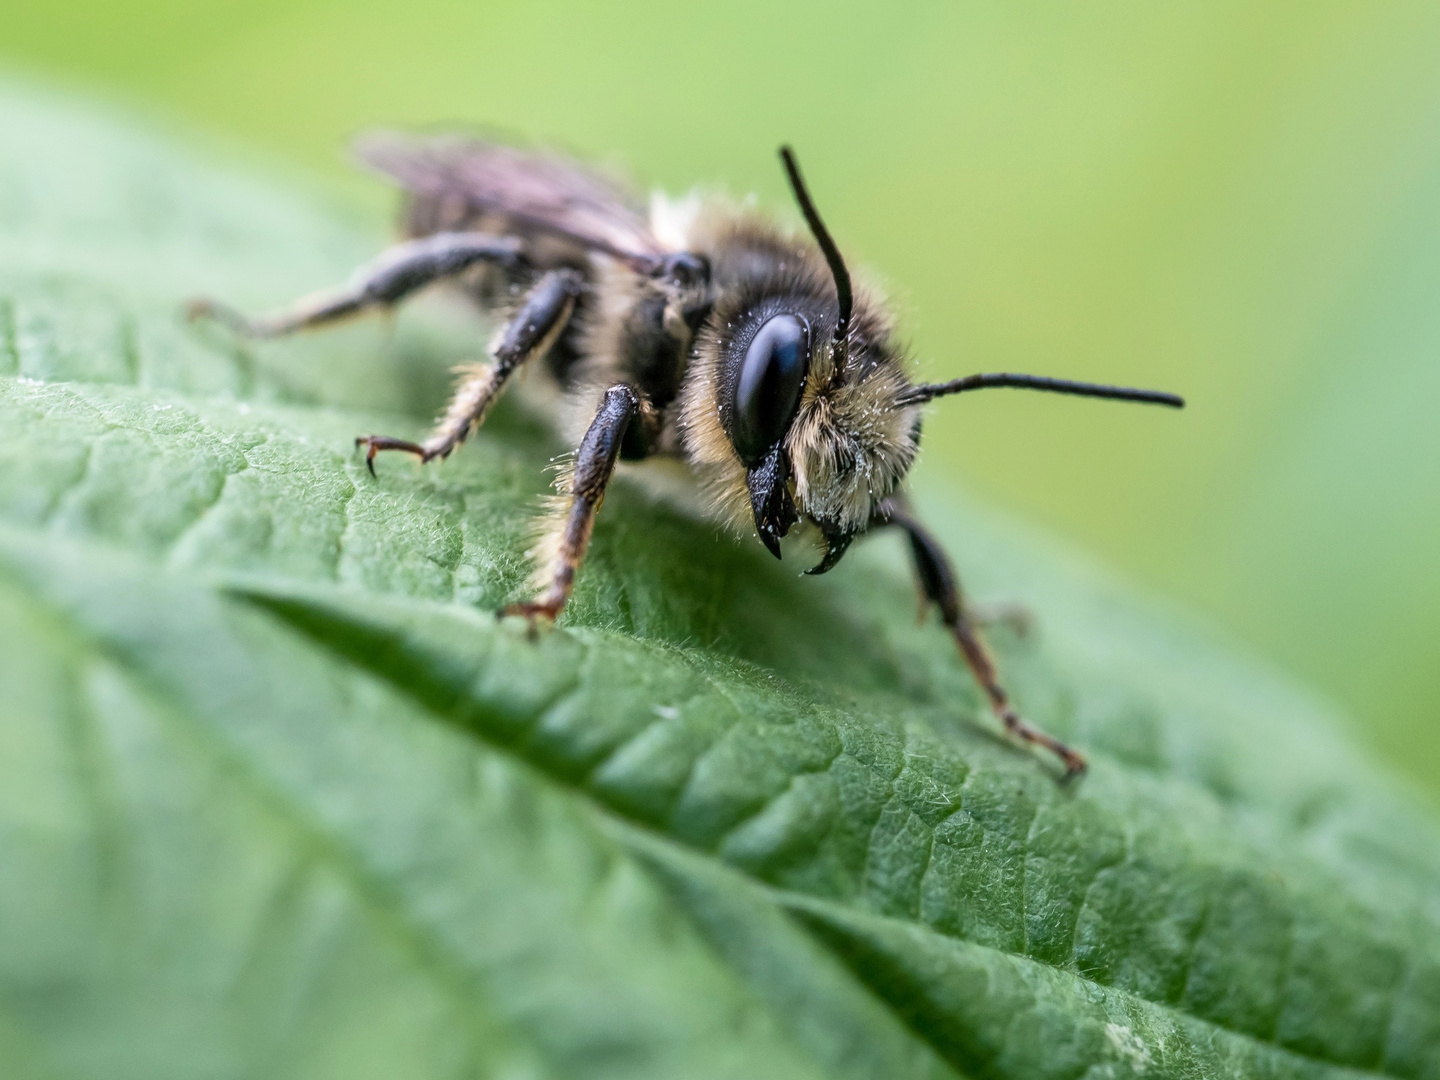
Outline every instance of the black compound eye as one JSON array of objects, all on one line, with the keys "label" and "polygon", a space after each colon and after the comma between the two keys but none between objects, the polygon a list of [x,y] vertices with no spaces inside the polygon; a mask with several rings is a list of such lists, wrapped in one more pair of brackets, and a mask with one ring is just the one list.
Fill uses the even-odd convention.
[{"label": "black compound eye", "polygon": [[741,460],[748,466],[760,460],[766,452],[783,438],[797,408],[809,358],[809,328],[802,319],[794,315],[782,314],[773,317],[763,324],[748,346],[736,385],[732,416],[731,440]]}]

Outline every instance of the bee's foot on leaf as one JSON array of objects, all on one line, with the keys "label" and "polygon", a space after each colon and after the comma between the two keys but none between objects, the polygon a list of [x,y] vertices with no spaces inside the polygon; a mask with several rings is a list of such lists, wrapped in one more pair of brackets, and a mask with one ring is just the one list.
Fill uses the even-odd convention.
[{"label": "bee's foot on leaf", "polygon": [[1007,704],[1001,704],[998,709],[1006,730],[1013,736],[1026,743],[1044,748],[1059,758],[1065,769],[1060,781],[1064,785],[1084,774],[1088,766],[1084,756],[1048,734],[1034,727],[1023,719]]},{"label": "bee's foot on leaf", "polygon": [[216,302],[208,298],[196,297],[186,301],[181,310],[186,321],[190,322],[213,317]]},{"label": "bee's foot on leaf", "polygon": [[538,637],[538,623],[553,624],[563,607],[563,602],[545,601],[510,604],[496,611],[496,619],[514,616],[524,618],[527,623],[527,635],[533,640]]},{"label": "bee's foot on leaf", "polygon": [[968,607],[967,614],[972,622],[985,626],[1005,625],[1020,638],[1029,637],[1035,630],[1036,618],[1032,609],[1025,605],[1017,603],[995,603],[991,604],[976,604]]},{"label": "bee's foot on leaf", "polygon": [[207,297],[195,297],[186,301],[182,308],[182,315],[187,322],[210,321],[220,324],[241,337],[255,337],[255,329],[244,315],[222,303]]},{"label": "bee's foot on leaf", "polygon": [[431,460],[431,454],[422,446],[414,442],[390,437],[369,435],[355,438],[355,446],[367,446],[366,460],[367,468],[375,476],[374,459],[377,453],[384,450],[396,450],[411,453],[419,457],[422,464]]},{"label": "bee's foot on leaf", "polygon": [[1065,772],[1061,779],[1061,784],[1067,784],[1083,775],[1088,770],[1088,763],[1084,756],[1077,752],[1063,746],[1057,752],[1065,766]]}]

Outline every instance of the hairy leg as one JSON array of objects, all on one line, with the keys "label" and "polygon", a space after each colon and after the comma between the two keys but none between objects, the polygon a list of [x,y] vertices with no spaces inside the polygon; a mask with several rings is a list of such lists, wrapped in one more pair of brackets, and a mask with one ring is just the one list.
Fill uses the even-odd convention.
[{"label": "hairy leg", "polygon": [[986,694],[993,710],[1012,735],[1026,742],[1043,747],[1055,754],[1065,766],[1067,779],[1082,772],[1087,768],[1084,757],[1058,740],[1026,722],[1017,713],[1000,683],[998,672],[974,620],[966,609],[956,576],[947,556],[934,538],[921,526],[902,499],[890,498],[879,504],[874,521],[875,525],[894,525],[904,530],[909,539],[917,577],[923,599],[937,606],[973,675]]},{"label": "hairy leg", "polygon": [[189,319],[208,318],[218,321],[239,335],[255,338],[272,338],[316,327],[380,306],[391,306],[421,288],[443,278],[453,276],[480,262],[512,263],[519,259],[521,243],[516,238],[471,232],[445,232],[397,244],[372,261],[359,267],[344,286],[301,299],[291,306],[267,316],[252,319],[209,298],[192,300],[186,309]]},{"label": "hairy leg", "polygon": [[536,618],[555,619],[572,594],[576,574],[584,558],[592,533],[595,516],[604,498],[606,486],[613,472],[626,431],[632,422],[645,423],[653,413],[635,389],[627,385],[617,385],[606,391],[600,407],[580,445],[567,492],[569,503],[562,518],[556,523],[561,526],[543,555],[548,565],[541,565],[543,591],[533,602],[509,605],[497,614],[523,616],[533,623]]},{"label": "hairy leg", "polygon": [[516,315],[509,322],[491,347],[492,362],[465,368],[448,407],[431,437],[423,443],[376,435],[358,437],[355,444],[367,446],[366,462],[373,475],[375,455],[381,450],[398,450],[415,454],[424,462],[447,457],[482,421],[510,375],[529,360],[548,351],[568,323],[583,288],[583,281],[578,271],[564,269],[547,272],[530,290]]}]

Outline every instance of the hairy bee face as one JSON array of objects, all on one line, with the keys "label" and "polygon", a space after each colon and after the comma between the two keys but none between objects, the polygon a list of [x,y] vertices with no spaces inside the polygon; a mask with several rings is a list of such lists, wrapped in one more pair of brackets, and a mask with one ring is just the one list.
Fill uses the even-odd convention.
[{"label": "hairy bee face", "polygon": [[[682,407],[686,449],[712,496],[737,525],[751,525],[769,550],[779,558],[779,540],[801,519],[820,527],[836,560],[851,536],[867,528],[874,505],[894,491],[915,458],[919,427],[919,408],[900,403],[909,388],[879,304],[860,302],[842,356],[835,346],[835,300],[828,272],[804,251],[764,252],[777,273],[723,297],[697,341]],[[716,271],[726,270],[722,255]]]},{"label": "hairy bee face", "polygon": [[837,560],[852,536],[868,527],[875,504],[893,493],[913,463],[918,450],[921,414],[917,406],[899,404],[911,385],[894,356],[852,332],[842,365],[836,365],[836,350],[829,341],[813,352],[807,383],[784,443],[793,474],[796,501],[803,515],[821,528]]}]

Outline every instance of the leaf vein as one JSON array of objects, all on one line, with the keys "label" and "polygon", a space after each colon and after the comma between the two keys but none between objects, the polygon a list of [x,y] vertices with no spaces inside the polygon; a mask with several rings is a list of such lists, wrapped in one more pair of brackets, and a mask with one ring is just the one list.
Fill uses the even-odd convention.
[{"label": "leaf vein", "polygon": [[[249,593],[241,589],[233,595],[249,600],[268,613],[279,616],[311,637],[327,651],[349,665],[376,675],[429,712],[425,697],[382,665],[373,664],[366,654],[351,654],[338,649],[329,641],[293,618],[293,614],[284,608],[268,604],[264,593]],[[1354,1068],[1338,1062],[1308,1054],[1303,1050],[1282,1045],[1273,1035],[1268,1038],[1225,1026],[1184,1009],[1182,1004],[1148,998],[1132,992],[1107,988],[1164,1009],[1172,1010],[1210,1028],[1270,1046],[1277,1050],[1341,1069]],[[586,790],[550,769],[542,768],[542,773],[553,783],[574,791],[593,801],[607,814],[618,813],[629,825],[666,842],[680,844],[695,850],[703,850],[674,835],[668,826],[655,826],[626,813],[623,809],[611,805],[595,792]],[[524,745],[498,742],[482,729],[467,725],[464,730],[498,752],[516,757],[531,767],[537,765],[535,758],[526,756]],[[1083,973],[1059,967],[1029,955],[1027,932],[1024,949],[1000,948],[999,952],[1067,974],[1098,987],[1103,985]],[[724,701],[742,720],[745,715],[725,688],[707,669],[706,665],[690,661],[688,666],[701,674],[707,684],[715,690],[718,699]],[[1033,834],[1041,813],[1041,807],[1034,803],[1025,832],[1020,855],[1022,882],[1027,881],[1024,866],[1029,856]],[[910,922],[909,925],[957,942],[968,942],[963,935],[925,923]],[[762,879],[740,867],[726,864],[761,887],[771,888]],[[864,984],[891,1008],[897,1008],[885,998],[884,987]],[[599,646],[586,639],[585,646],[587,659],[597,655]],[[687,782],[681,790],[688,790],[702,754],[687,772]],[[1021,887],[1022,911],[1025,905],[1025,893]],[[726,731],[726,735],[735,730],[733,723]],[[1199,941],[1201,932],[1197,931],[1195,942]],[[724,740],[724,734],[711,749]],[[1026,929],[1022,912],[1022,930]],[[1191,960],[1196,946],[1192,943]],[[904,1021],[903,1010],[897,1010]],[[990,832],[981,824],[982,831]]]}]

